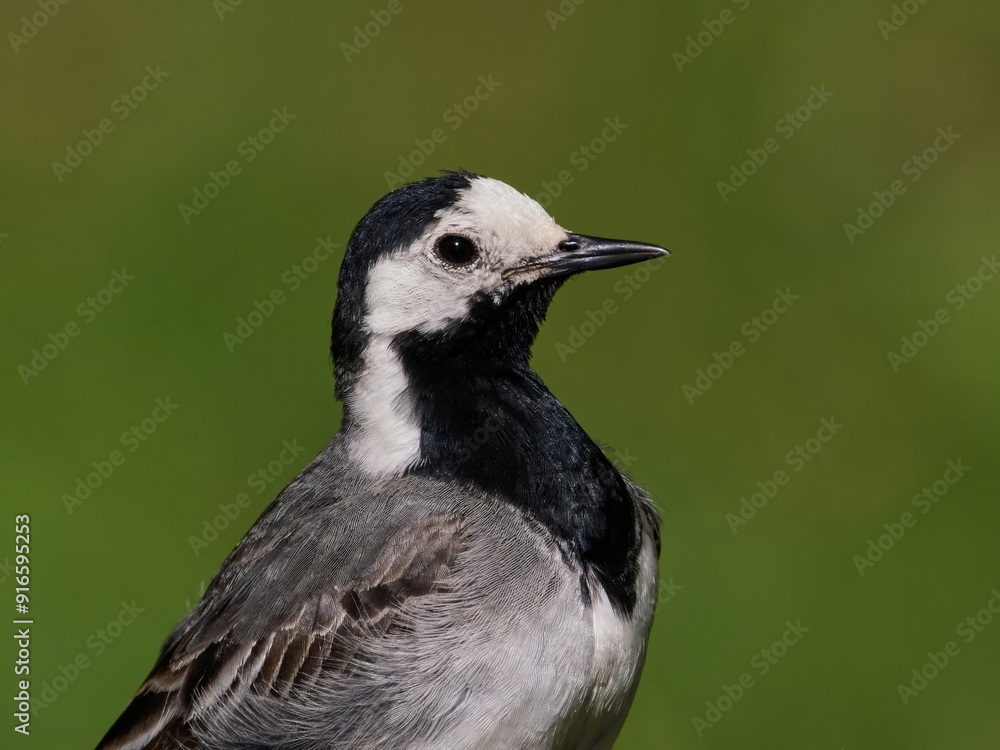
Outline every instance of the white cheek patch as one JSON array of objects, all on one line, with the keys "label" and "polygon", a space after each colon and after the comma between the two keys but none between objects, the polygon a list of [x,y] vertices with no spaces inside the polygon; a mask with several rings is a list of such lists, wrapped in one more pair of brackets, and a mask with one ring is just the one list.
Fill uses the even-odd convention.
[{"label": "white cheek patch", "polygon": [[425,254],[419,251],[414,253],[391,255],[378,262],[370,273],[366,294],[366,324],[373,334],[391,336],[408,331],[431,332],[444,329],[468,314],[472,298],[479,292],[499,283],[499,277],[489,270],[478,267],[453,271],[437,265]]}]

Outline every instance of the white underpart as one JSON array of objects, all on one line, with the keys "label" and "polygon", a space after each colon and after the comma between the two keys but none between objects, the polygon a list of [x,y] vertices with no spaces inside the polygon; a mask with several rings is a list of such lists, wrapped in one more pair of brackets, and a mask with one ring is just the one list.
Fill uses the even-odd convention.
[{"label": "white underpart", "polygon": [[595,583],[591,588],[593,594],[593,631],[594,635],[593,686],[587,710],[593,720],[593,734],[587,738],[595,748],[610,748],[624,720],[637,687],[653,617],[658,589],[658,567],[654,541],[647,537],[643,541],[636,584],[637,601],[631,618],[623,619],[613,608],[602,586]]},{"label": "white underpart", "polygon": [[[420,431],[404,368],[390,345],[394,336],[411,331],[426,333],[443,330],[468,314],[476,294],[498,295],[506,288],[503,271],[552,252],[567,235],[537,202],[504,183],[490,178],[474,178],[455,205],[437,213],[437,220],[416,241],[385,256],[370,270],[365,293],[365,325],[372,339],[363,357],[364,365],[348,405],[355,425],[350,450],[353,458],[372,473],[399,474],[419,461]],[[466,267],[452,267],[436,256],[436,242],[446,234],[460,234],[473,240],[480,249],[480,259]]]}]

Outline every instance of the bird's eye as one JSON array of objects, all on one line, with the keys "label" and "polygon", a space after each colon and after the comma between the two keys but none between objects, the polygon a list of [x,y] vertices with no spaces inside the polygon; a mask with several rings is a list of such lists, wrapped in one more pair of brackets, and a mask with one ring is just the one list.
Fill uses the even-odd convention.
[{"label": "bird's eye", "polygon": [[479,256],[479,251],[473,241],[461,235],[446,235],[438,240],[436,250],[439,257],[449,264],[457,266],[463,266],[471,263]]}]

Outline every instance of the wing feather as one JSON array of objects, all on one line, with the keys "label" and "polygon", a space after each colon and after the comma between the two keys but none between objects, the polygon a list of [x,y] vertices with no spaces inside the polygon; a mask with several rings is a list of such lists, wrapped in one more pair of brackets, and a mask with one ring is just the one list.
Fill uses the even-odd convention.
[{"label": "wing feather", "polygon": [[[388,634],[407,600],[442,590],[449,570],[458,552],[462,521],[452,513],[428,514],[395,530],[365,566],[339,584],[332,582],[292,608],[271,613],[270,625],[256,637],[248,637],[236,625],[246,602],[232,592],[240,590],[226,571],[241,550],[236,550],[220,571],[197,608],[166,643],[161,656],[133,700],[99,745],[99,750],[199,750],[197,725],[253,696],[270,695],[280,698],[314,681],[323,673],[349,674],[355,668],[358,646],[367,638]],[[280,576],[281,555],[273,555],[275,570],[264,571]],[[299,572],[293,564],[286,570]]]}]

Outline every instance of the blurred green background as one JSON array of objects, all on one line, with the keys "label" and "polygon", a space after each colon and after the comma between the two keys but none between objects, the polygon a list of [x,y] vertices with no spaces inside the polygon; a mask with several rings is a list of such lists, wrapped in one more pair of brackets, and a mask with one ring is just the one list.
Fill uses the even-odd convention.
[{"label": "blurred green background", "polygon": [[[4,612],[12,612],[13,515],[32,515],[32,691],[39,704],[28,739],[14,735],[9,700],[2,734],[29,748],[93,747],[151,667],[159,645],[263,507],[339,429],[328,358],[329,320],[342,248],[354,224],[407,165],[415,178],[458,166],[494,176],[544,200],[559,223],[576,231],[663,243],[675,254],[647,276],[623,268],[577,279],[558,295],[534,352],[536,368],[588,431],[611,446],[664,510],[663,594],[640,690],[617,748],[994,748],[1000,744],[1000,613],[997,529],[1000,281],[990,269],[997,252],[998,7],[981,2],[819,3],[466,3],[179,2],[168,4],[11,2],[3,3],[0,229],[4,330]],[[285,299],[242,344],[223,340],[276,288]],[[123,462],[83,502],[66,507],[67,496],[116,450]],[[232,160],[240,170],[195,213],[181,211]],[[251,501],[214,539],[204,528],[242,493]],[[938,673],[924,665],[951,640],[960,649]],[[309,261],[319,237],[339,245],[329,260]],[[437,129],[443,134],[425,159],[409,155]],[[824,418],[843,426],[826,442],[814,440]],[[277,464],[285,440],[304,448],[288,465]],[[161,424],[152,419],[158,398],[177,407]],[[3,695],[15,694],[13,668],[4,665]],[[759,482],[773,494],[747,510]],[[949,460],[970,467],[961,478],[947,470]],[[4,664],[14,664],[12,638],[5,638]],[[809,630],[791,637],[786,621]]]}]

